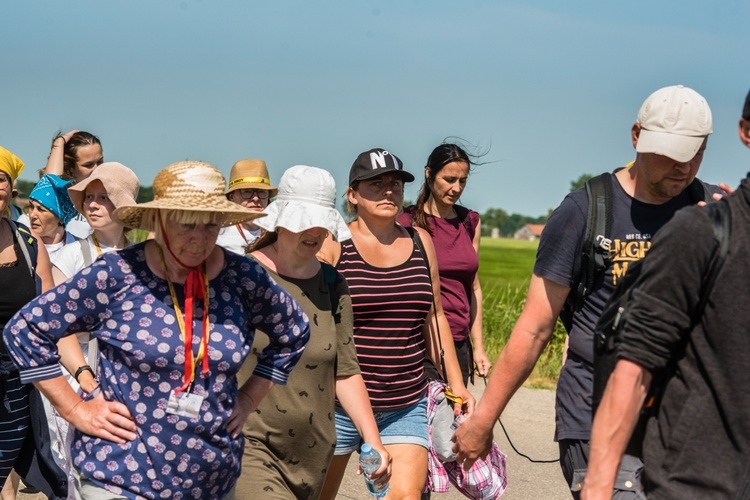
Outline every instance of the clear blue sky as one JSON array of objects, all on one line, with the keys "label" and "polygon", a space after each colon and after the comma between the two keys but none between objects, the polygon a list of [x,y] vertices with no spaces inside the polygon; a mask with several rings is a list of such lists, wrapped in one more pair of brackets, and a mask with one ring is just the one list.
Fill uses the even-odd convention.
[{"label": "clear blue sky", "polygon": [[[266,159],[275,183],[287,167],[302,163],[331,170],[342,193],[351,163],[360,151],[381,146],[398,155],[418,178],[429,152],[447,136],[458,136],[489,151],[482,166],[473,173],[463,203],[482,212],[492,206],[536,217],[557,205],[578,175],[615,169],[634,157],[628,134],[642,101],[655,89],[680,82],[705,95],[713,110],[714,128],[700,175],[705,180],[736,185],[750,167],[750,155],[737,140],[736,126],[742,102],[750,86],[750,65],[747,61],[749,4],[746,0],[712,1],[680,0],[582,1],[570,2],[406,0],[373,1],[111,0],[84,1],[37,0],[2,2],[0,40],[0,143],[28,163],[22,179],[36,180],[36,170],[44,165],[54,132],[75,128],[90,131],[102,139],[106,160],[123,162],[134,170],[146,186],[165,165],[183,159],[199,159],[215,164],[228,176],[232,162],[247,157]],[[407,197],[415,199],[418,185],[407,188]]]}]

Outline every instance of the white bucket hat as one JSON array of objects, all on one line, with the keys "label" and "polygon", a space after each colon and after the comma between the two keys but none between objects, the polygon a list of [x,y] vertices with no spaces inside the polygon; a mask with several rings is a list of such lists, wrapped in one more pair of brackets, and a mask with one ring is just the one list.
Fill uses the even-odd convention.
[{"label": "white bucket hat", "polygon": [[319,168],[302,165],[298,165],[290,168],[284,173],[278,185],[278,193],[275,199],[263,211],[267,216],[253,222],[259,227],[268,231],[275,231],[279,226],[291,231],[297,233],[316,227],[321,227],[329,231],[337,242],[349,239],[351,235],[343,218],[335,207],[336,194],[335,181],[329,172]]}]

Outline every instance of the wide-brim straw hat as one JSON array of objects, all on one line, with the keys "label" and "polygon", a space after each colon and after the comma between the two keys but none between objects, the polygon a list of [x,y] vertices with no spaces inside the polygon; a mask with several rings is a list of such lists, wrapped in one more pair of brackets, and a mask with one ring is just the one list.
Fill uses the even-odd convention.
[{"label": "wide-brim straw hat", "polygon": [[119,207],[113,212],[113,218],[128,227],[152,231],[151,222],[152,218],[144,219],[146,213],[157,210],[174,210],[216,213],[223,214],[219,223],[223,226],[229,226],[264,216],[262,212],[253,211],[228,200],[224,194],[226,183],[225,178],[215,166],[201,161],[181,161],[167,166],[156,175],[153,185],[154,201]]},{"label": "wide-brim straw hat", "polygon": [[244,159],[236,162],[231,168],[228,188],[224,194],[228,194],[239,189],[261,189],[270,191],[269,195],[270,199],[277,195],[277,188],[271,185],[270,178],[266,164],[263,160],[253,159]]},{"label": "wide-brim straw hat", "polygon": [[68,193],[73,204],[78,212],[83,213],[83,205],[86,188],[94,181],[100,181],[106,190],[108,198],[116,208],[127,205],[135,204],[140,186],[137,176],[131,169],[120,163],[114,162],[106,162],[95,168],[89,177],[69,187]]},{"label": "wide-brim straw hat", "polygon": [[352,237],[342,216],[335,207],[336,195],[335,181],[329,172],[319,168],[302,165],[297,165],[287,170],[283,175],[279,183],[277,197],[262,212],[268,215],[254,224],[268,231],[276,231],[279,226],[291,231],[297,233],[316,227],[320,227],[329,231],[336,241],[343,241]]}]

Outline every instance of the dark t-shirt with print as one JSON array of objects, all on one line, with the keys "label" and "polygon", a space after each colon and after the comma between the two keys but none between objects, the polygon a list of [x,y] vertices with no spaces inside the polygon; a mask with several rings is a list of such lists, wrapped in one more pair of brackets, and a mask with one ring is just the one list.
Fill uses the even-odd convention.
[{"label": "dark t-shirt with print", "polygon": [[[656,231],[669,221],[677,210],[690,204],[689,194],[685,191],[664,204],[656,205],[641,202],[627,195],[614,176],[612,176],[613,198],[613,214],[610,249],[612,256],[608,269],[597,276],[592,292],[585,300],[582,307],[573,314],[569,343],[568,357],[558,380],[556,403],[556,428],[555,439],[589,439],[592,419],[593,364],[593,334],[596,323],[617,283],[625,274],[630,264],[644,257],[651,244],[651,239]],[[579,271],[581,250],[586,224],[588,201],[586,190],[582,188],[568,195],[549,218],[542,234],[534,268],[534,274],[554,282],[574,289]]]}]

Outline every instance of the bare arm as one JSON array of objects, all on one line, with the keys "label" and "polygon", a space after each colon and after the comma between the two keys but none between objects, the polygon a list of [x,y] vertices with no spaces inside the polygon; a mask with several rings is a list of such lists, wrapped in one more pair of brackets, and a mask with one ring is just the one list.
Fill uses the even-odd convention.
[{"label": "bare arm", "polygon": [[364,442],[371,444],[380,454],[382,458],[381,467],[372,475],[373,479],[378,479],[379,483],[385,483],[389,481],[391,473],[391,458],[381,441],[379,430],[374,418],[368,394],[361,374],[336,378],[336,395],[341,405],[352,421]]},{"label": "bare arm", "polygon": [[[484,378],[488,375],[492,365],[486,354],[483,341],[483,296],[479,280],[478,272],[475,276],[472,287],[472,294],[470,298],[470,335],[473,352],[474,362],[477,367],[478,374]],[[481,236],[479,229],[481,226],[481,220],[478,220],[477,229],[474,236],[473,245],[478,256]]]},{"label": "bare arm", "polygon": [[[81,366],[90,364],[85,358],[78,340],[78,336],[74,334],[64,337],[57,342],[58,353],[60,357],[60,363],[73,377]],[[92,373],[88,371],[83,371],[77,379],[83,392],[90,393],[99,385]]]},{"label": "bare arm", "polygon": [[37,275],[41,280],[42,284],[42,291],[45,292],[53,288],[55,284],[53,279],[49,257],[46,248],[40,239],[38,239],[38,247],[36,268],[35,271]]},{"label": "bare arm", "polygon": [[600,405],[593,422],[589,463],[581,498],[587,500],[611,498],[620,461],[636,424],[651,380],[651,374],[639,365],[628,360],[620,360],[616,365],[607,385]]},{"label": "bare arm", "polygon": [[450,327],[444,313],[440,296],[440,284],[436,257],[431,237],[424,229],[416,227],[415,230],[419,232],[430,266],[429,270],[431,276],[434,299],[434,306],[430,311],[423,330],[428,354],[437,368],[441,370],[439,347],[435,341],[438,332],[443,350],[443,356],[447,373],[442,374],[454,393],[462,398],[465,414],[469,415],[474,411],[475,399],[465,387],[452,336]]},{"label": "bare arm", "polygon": [[486,456],[492,444],[492,430],[495,422],[504,410],[508,402],[532,371],[539,357],[551,338],[556,321],[571,288],[556,283],[536,275],[532,275],[524,307],[507,343],[500,354],[492,372],[481,402],[472,416],[461,425],[454,435],[455,449],[459,463],[465,459],[464,466],[467,471],[477,458]]},{"label": "bare arm", "polygon": [[231,415],[227,421],[227,429],[234,439],[241,433],[243,425],[251,413],[256,410],[262,400],[268,393],[275,384],[271,380],[252,374],[239,390],[236,403]]},{"label": "bare arm", "polygon": [[101,393],[89,401],[83,401],[73,390],[62,375],[55,378],[34,382],[34,384],[65,419],[84,434],[109,440],[121,444],[136,439],[136,425],[127,407],[121,403],[106,401]]},{"label": "bare arm", "polygon": [[66,142],[79,130],[73,130],[57,136],[53,141],[47,163],[44,170],[44,174],[54,174],[59,176],[63,174],[64,168],[64,149]]},{"label": "bare arm", "polygon": [[[80,366],[89,364],[84,356],[78,340],[77,335],[73,334],[62,338],[57,343],[58,352],[60,356],[60,363],[73,377]],[[95,389],[98,384],[93,376],[90,372],[86,371],[79,376],[79,384],[84,392],[89,393]],[[51,273],[55,286],[65,282],[68,278],[56,266],[52,266]]]},{"label": "bare arm", "polygon": [[72,130],[56,137],[53,142],[52,145],[46,166],[45,165],[44,173],[49,174],[62,175],[64,170],[64,148],[67,141],[79,130]]},{"label": "bare arm", "polygon": [[55,286],[65,282],[68,278],[58,267],[53,265],[51,268],[51,273]]},{"label": "bare arm", "polygon": [[340,257],[341,251],[341,246],[339,242],[335,241],[330,233],[329,233],[324,242],[320,250],[316,256],[318,260],[329,264],[335,267]]}]

